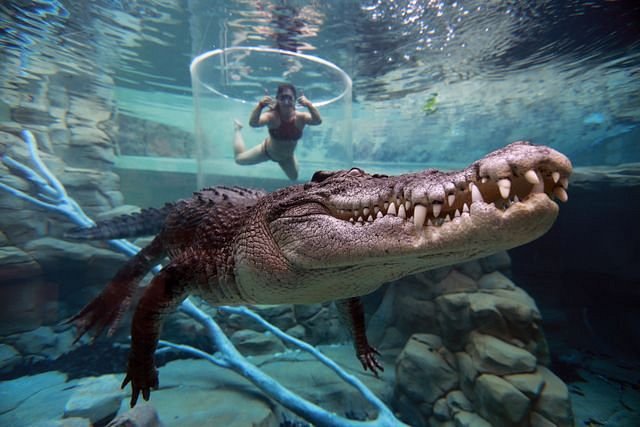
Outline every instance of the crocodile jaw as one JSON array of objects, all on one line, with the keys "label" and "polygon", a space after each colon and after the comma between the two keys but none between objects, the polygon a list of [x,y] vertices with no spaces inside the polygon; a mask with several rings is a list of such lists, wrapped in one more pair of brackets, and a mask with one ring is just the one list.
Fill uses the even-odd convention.
[{"label": "crocodile jaw", "polygon": [[296,224],[288,224],[289,233],[299,233],[300,239],[293,238],[290,234],[286,240],[281,240],[280,249],[291,265],[308,270],[323,270],[358,266],[366,270],[367,266],[373,271],[381,264],[394,264],[394,270],[400,270],[403,275],[469,260],[516,247],[534,240],[547,232],[554,222],[559,212],[558,205],[545,194],[533,194],[527,200],[512,206],[504,211],[489,203],[475,202],[471,204],[470,211],[439,226],[416,227],[412,222],[396,217],[386,216],[368,224],[354,224],[326,215],[315,215],[308,217],[303,229],[296,230]]}]

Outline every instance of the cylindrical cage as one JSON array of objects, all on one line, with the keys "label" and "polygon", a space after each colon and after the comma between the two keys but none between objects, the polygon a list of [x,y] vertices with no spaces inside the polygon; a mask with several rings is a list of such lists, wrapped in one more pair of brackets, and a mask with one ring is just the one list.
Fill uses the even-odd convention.
[{"label": "cylindrical cage", "polygon": [[[250,166],[243,166],[235,163],[233,146],[234,120],[238,120],[243,126],[241,133],[247,149],[262,143],[268,134],[266,127],[252,129],[248,124],[250,115],[260,99],[267,95],[275,99],[278,84],[289,83],[296,87],[298,96],[304,94],[319,110],[323,120],[320,126],[306,126],[295,152],[299,165],[299,180],[306,180],[317,170],[343,169],[350,167],[352,162],[351,95],[352,82],[349,76],[335,64],[317,57],[278,49],[255,47],[232,47],[207,52],[195,58],[190,66],[195,112],[195,134],[197,147],[198,179],[199,187],[216,184],[239,183],[238,177],[258,180],[262,178],[277,179],[288,179],[277,163],[270,161]],[[298,110],[306,111],[305,107],[297,105]]]}]

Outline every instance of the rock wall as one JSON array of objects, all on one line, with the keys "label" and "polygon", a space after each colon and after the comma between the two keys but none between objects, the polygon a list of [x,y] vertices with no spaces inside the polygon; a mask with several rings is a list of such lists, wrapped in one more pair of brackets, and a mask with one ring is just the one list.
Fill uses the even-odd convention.
[{"label": "rock wall", "polygon": [[393,406],[411,426],[573,426],[573,415],[567,386],[546,367],[550,361],[548,347],[541,328],[541,315],[533,299],[501,272],[509,268],[510,260],[505,252],[485,259],[406,278],[390,286],[369,323],[385,346],[401,346],[402,350],[396,361],[396,379]]},{"label": "rock wall", "polygon": [[[89,10],[90,5],[79,2],[68,11],[52,16],[36,30],[16,23],[13,34],[18,34],[16,49],[6,49],[0,62],[0,156],[7,156],[33,168],[25,143],[19,135],[24,128],[34,134],[42,160],[70,194],[92,218],[124,203],[118,176],[113,172],[118,131],[113,72],[122,40],[118,40],[119,34],[111,38],[102,32],[107,24]],[[85,287],[88,280],[103,283],[109,277],[89,274],[77,275],[59,263],[64,254],[79,254],[65,242],[56,239],[71,223],[65,218],[21,200],[4,191],[0,191],[0,297],[11,302],[11,309],[0,314],[0,335],[32,329],[40,324],[58,321],[65,314],[56,303],[65,304],[65,296]],[[36,190],[31,182],[18,171],[0,162],[0,182],[30,194]],[[105,257],[113,260],[115,255],[84,245],[77,245],[82,256],[73,261],[83,263],[95,261],[102,265]],[[37,8],[18,8],[13,13],[25,15],[23,20],[37,19]],[[65,32],[73,28],[81,28],[70,41]],[[51,267],[63,274],[51,274]],[[120,25],[111,21],[112,28]],[[114,35],[123,28],[114,29]],[[85,263],[81,270],[88,270]]]}]

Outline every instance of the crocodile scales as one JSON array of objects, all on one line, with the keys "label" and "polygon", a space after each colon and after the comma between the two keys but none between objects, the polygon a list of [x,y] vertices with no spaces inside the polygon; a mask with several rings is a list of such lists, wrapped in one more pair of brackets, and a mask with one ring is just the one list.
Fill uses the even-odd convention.
[{"label": "crocodile scales", "polygon": [[433,169],[394,176],[367,173],[359,169],[316,172],[309,182],[284,188],[270,193],[238,187],[212,187],[196,192],[191,198],[100,223],[93,228],[72,230],[67,236],[74,239],[108,239],[133,237],[146,233],[157,233],[151,243],[125,264],[101,293],[71,320],[78,328],[78,338],[87,332],[111,334],[130,305],[139,282],[152,267],[168,256],[169,261],[145,288],[135,309],[131,327],[131,349],[123,387],[132,382],[131,406],[135,405],[140,394],[148,401],[151,389],[159,387],[154,358],[163,319],[190,294],[198,295],[213,305],[256,304],[294,304],[317,303],[335,300],[353,336],[356,353],[364,368],[376,374],[383,368],[376,358],[377,351],[367,341],[362,307],[358,297],[372,292],[385,283],[411,274],[484,256],[524,244],[541,236],[552,226],[560,210],[554,200],[566,201],[568,182],[572,169],[569,159],[551,148],[519,141],[497,150],[459,171],[441,172]]}]

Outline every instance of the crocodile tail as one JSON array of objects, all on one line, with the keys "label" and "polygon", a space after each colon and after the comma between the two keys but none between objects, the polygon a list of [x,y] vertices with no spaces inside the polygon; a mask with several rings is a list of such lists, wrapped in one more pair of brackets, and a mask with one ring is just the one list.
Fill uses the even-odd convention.
[{"label": "crocodile tail", "polygon": [[104,240],[130,238],[155,235],[160,232],[168,215],[175,205],[169,203],[160,208],[146,208],[137,213],[123,215],[107,220],[96,223],[95,226],[87,228],[77,227],[70,230],[65,233],[64,237],[73,240]]}]

